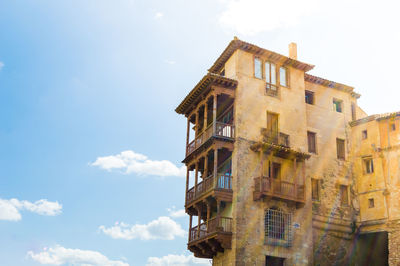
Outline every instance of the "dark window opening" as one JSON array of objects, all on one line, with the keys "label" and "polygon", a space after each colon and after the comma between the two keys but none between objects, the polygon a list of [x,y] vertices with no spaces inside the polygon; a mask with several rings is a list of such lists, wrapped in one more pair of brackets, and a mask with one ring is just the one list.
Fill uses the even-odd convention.
[{"label": "dark window opening", "polygon": [[265,265],[268,266],[284,266],[284,263],[285,259],[283,258],[270,256],[266,256],[266,261]]},{"label": "dark window opening", "polygon": [[308,91],[306,89],[305,94],[305,101],[308,105],[309,104],[313,105],[314,103],[314,92]]},{"label": "dark window opening", "polygon": [[336,140],[337,148],[337,158],[343,160],[345,160],[345,141],[342,139],[337,138]]},{"label": "dark window opening", "polygon": [[369,207],[370,208],[374,208],[374,199],[372,198],[370,199],[368,199]]},{"label": "dark window opening", "polygon": [[396,126],[395,123],[392,123],[390,127],[392,131],[395,131],[396,130]]},{"label": "dark window opening", "polygon": [[333,107],[336,112],[342,112],[342,101],[337,99],[333,99]]},{"label": "dark window opening", "polygon": [[371,158],[365,158],[363,159],[364,165],[364,173],[369,174],[369,173],[373,173],[374,172],[373,159]]},{"label": "dark window opening", "polygon": [[316,133],[312,132],[307,131],[309,132],[307,132],[308,146],[308,151],[311,153],[315,153],[317,152],[316,145]]},{"label": "dark window opening", "polygon": [[368,134],[367,130],[363,130],[362,133],[362,139],[367,139],[368,138]]}]

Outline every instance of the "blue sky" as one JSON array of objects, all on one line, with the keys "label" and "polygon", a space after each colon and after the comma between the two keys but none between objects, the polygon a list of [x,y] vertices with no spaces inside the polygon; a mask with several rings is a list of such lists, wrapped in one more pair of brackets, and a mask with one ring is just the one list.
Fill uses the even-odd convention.
[{"label": "blue sky", "polygon": [[[0,265],[67,265],[87,263],[94,265],[164,265],[178,261],[183,265],[211,265],[194,260],[186,250],[188,217],[182,215],[185,183],[180,163],[184,155],[186,120],[174,112],[176,106],[201,78],[234,36],[285,55],[290,42],[298,42],[298,59],[317,66],[309,73],[353,86],[362,96],[358,103],[369,114],[400,110],[398,86],[396,82],[400,42],[397,26],[400,19],[395,12],[399,9],[395,2],[343,1],[328,3],[316,0],[307,0],[298,5],[296,1],[244,0],[195,1],[191,0],[151,1],[127,0],[109,1],[101,0],[91,1],[18,0],[0,2],[0,233]],[[93,260],[83,261],[79,254],[85,254]]]}]

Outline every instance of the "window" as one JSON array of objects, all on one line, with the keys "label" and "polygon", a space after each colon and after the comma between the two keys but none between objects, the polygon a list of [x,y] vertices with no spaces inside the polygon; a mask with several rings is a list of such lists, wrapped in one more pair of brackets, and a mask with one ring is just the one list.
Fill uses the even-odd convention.
[{"label": "window", "polygon": [[356,107],[355,103],[351,103],[351,108],[352,116],[352,120],[356,120]]},{"label": "window", "polygon": [[373,161],[373,159],[371,158],[364,158],[363,160],[364,168],[364,172],[365,174],[369,174],[374,172]]},{"label": "window", "polygon": [[262,60],[258,58],[254,58],[254,76],[257,78],[262,79]]},{"label": "window", "polygon": [[288,70],[284,67],[280,67],[280,85],[285,86],[283,87],[288,87],[287,71]]},{"label": "window", "polygon": [[220,75],[224,77],[225,75],[225,69],[223,69],[220,73]]},{"label": "window", "polygon": [[337,158],[343,160],[345,160],[345,140],[337,138],[336,140],[337,148]]},{"label": "window", "polygon": [[391,131],[395,131],[396,129],[395,123],[393,123],[390,125]]},{"label": "window", "polygon": [[277,84],[276,77],[276,65],[272,63],[268,62],[265,62],[265,78],[267,85],[266,84],[266,89],[267,95],[274,96],[278,96],[278,87],[275,85]]},{"label": "window", "polygon": [[370,199],[368,199],[368,204],[369,202],[368,206],[369,204],[369,208],[374,208],[374,199],[372,198]]},{"label": "window", "polygon": [[316,133],[310,132],[308,130],[307,134],[308,144],[308,152],[312,153],[316,153]]},{"label": "window", "polygon": [[340,185],[340,196],[341,206],[347,206],[349,205],[348,192],[348,186],[344,185]]},{"label": "window", "polygon": [[342,112],[342,101],[337,99],[333,99],[333,109],[337,112]]},{"label": "window", "polygon": [[305,101],[308,105],[309,104],[313,105],[314,103],[314,92],[308,91],[306,89],[305,94]]},{"label": "window", "polygon": [[368,138],[368,134],[367,130],[363,130],[362,133],[362,139],[367,139]]},{"label": "window", "polygon": [[274,245],[284,246],[288,247],[291,246],[292,239],[291,228],[292,223],[291,221],[292,217],[292,213],[286,213],[276,208],[271,208],[266,211],[265,218],[265,239],[267,244]]},{"label": "window", "polygon": [[312,178],[311,180],[312,190],[312,200],[315,201],[319,201],[320,199],[319,193],[320,195],[319,186],[319,180],[317,179]]}]

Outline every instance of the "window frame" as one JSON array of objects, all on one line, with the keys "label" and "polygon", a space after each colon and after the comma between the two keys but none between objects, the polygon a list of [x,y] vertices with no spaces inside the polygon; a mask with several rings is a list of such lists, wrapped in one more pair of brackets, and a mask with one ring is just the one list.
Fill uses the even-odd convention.
[{"label": "window frame", "polygon": [[[309,90],[305,90],[305,103],[311,105],[315,105],[315,92]],[[312,99],[312,103],[307,102],[307,94],[311,94],[312,98],[310,99]]]},{"label": "window frame", "polygon": [[[338,113],[343,113],[344,106],[343,105],[343,100],[337,98],[333,98],[332,103],[333,103],[334,111],[336,111]],[[338,112],[338,105],[339,107],[340,110]],[[337,103],[340,105],[335,104]]]},{"label": "window frame", "polygon": [[[308,148],[308,152],[311,153],[317,154],[317,134],[316,132],[308,131],[307,132],[307,140]],[[310,144],[311,144],[309,140],[310,140],[310,136],[313,136],[314,148],[313,146],[314,150],[312,150]]]},{"label": "window frame", "polygon": [[364,140],[368,139],[368,131],[366,130],[362,130],[362,140]]},{"label": "window frame", "polygon": [[[346,150],[345,143],[346,145],[345,139],[337,138],[336,139],[337,156],[337,159],[342,160],[346,160]],[[343,144],[343,154],[340,153],[339,144]]]},{"label": "window frame", "polygon": [[368,201],[368,208],[374,208],[375,206],[374,202],[374,198],[369,198]]},{"label": "window frame", "polygon": [[[289,77],[287,76],[289,76],[288,72],[289,74],[288,68],[281,65],[280,67],[279,65],[279,85],[285,87],[285,88],[289,88],[290,87],[289,84]],[[285,73],[285,84],[284,86],[281,82],[281,69],[284,69]]]},{"label": "window frame", "polygon": [[[263,61],[260,57],[254,56],[253,59],[253,77],[259,79],[263,80],[264,79],[263,76]],[[260,69],[261,77],[257,77],[256,74],[256,60],[259,60],[260,62]]]},{"label": "window frame", "polygon": [[369,156],[367,157],[362,158],[363,168],[363,173],[366,174],[372,174],[374,173],[374,169],[373,158]]},{"label": "window frame", "polygon": [[[312,201],[316,201],[319,202],[320,200],[320,180],[315,178],[311,178],[311,197]],[[316,186],[315,193],[316,191],[316,196],[314,193],[314,184]]]}]

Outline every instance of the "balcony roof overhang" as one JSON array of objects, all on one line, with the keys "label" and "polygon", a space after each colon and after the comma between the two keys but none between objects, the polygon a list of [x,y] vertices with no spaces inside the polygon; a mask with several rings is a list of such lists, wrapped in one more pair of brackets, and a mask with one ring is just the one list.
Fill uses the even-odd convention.
[{"label": "balcony roof overhang", "polygon": [[211,85],[214,85],[227,88],[235,89],[238,83],[237,81],[232,79],[228,78],[212,73],[207,73],[209,74],[205,75],[191,91],[179,105],[175,110],[179,114],[188,115],[193,108],[197,101],[201,100],[201,96],[205,95],[209,89]]},{"label": "balcony roof overhang", "polygon": [[219,73],[223,68],[227,60],[231,57],[234,52],[238,49],[260,56],[265,57],[274,62],[280,62],[284,66],[288,66],[302,70],[306,72],[314,68],[314,65],[308,64],[288,57],[266,49],[257,46],[253,44],[242,41],[235,37],[229,44],[226,48],[214,63],[208,71],[214,73]]},{"label": "balcony roof overhang", "polygon": [[287,159],[294,158],[301,160],[309,159],[312,156],[308,153],[303,152],[294,150],[290,148],[275,144],[271,143],[263,142],[256,142],[250,146],[250,149],[255,152],[259,152],[262,151],[264,152],[271,153],[271,152],[275,155],[279,157]]}]

